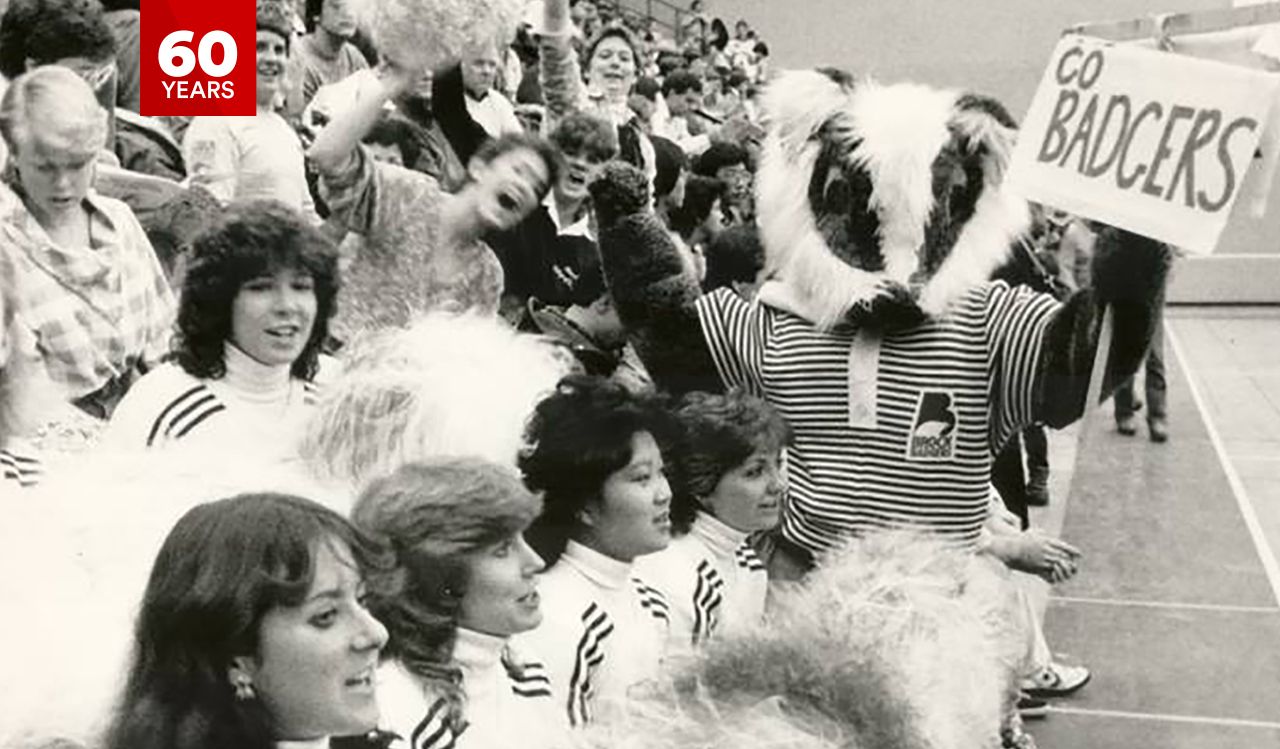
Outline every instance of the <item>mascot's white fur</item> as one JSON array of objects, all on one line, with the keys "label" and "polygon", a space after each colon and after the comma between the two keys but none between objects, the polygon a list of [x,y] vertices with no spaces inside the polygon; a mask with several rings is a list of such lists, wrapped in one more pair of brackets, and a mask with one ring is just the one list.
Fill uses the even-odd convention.
[{"label": "mascot's white fur", "polygon": [[0,527],[0,595],[8,615],[0,618],[0,660],[15,683],[0,694],[0,747],[30,749],[61,739],[93,748],[125,675],[134,615],[156,553],[177,519],[195,504],[250,491],[278,491],[315,499],[346,513],[362,483],[405,460],[443,454],[472,454],[513,465],[528,413],[568,369],[554,348],[487,318],[433,314],[407,329],[381,333],[353,352],[345,371],[328,384],[306,434],[307,461],[257,466],[175,447],[161,451],[120,454],[90,453],[70,462],[53,462],[44,485],[0,499],[5,521]]}]

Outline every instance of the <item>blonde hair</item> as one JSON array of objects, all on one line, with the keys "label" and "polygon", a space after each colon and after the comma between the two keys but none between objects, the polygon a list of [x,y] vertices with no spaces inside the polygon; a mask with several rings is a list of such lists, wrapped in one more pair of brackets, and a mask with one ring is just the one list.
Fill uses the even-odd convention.
[{"label": "blonde hair", "polygon": [[98,103],[90,86],[70,69],[57,65],[47,65],[32,70],[12,80],[0,103],[0,133],[12,154],[17,155],[37,132],[41,141],[59,150],[95,152],[104,147],[108,133],[107,114]]}]

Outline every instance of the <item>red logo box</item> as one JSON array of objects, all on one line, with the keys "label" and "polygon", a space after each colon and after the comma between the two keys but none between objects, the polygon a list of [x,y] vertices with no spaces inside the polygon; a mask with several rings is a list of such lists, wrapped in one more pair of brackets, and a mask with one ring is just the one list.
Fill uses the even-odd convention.
[{"label": "red logo box", "polygon": [[198,116],[221,115],[250,116],[256,114],[256,0],[220,0],[216,2],[194,2],[190,0],[142,0],[140,54],[141,114],[148,116]]}]

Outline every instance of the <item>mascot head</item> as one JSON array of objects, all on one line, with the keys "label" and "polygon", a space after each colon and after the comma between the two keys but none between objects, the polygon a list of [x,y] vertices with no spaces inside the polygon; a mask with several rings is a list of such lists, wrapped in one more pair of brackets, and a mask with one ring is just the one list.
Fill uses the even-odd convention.
[{"label": "mascot head", "polygon": [[828,328],[893,290],[900,301],[932,317],[942,316],[959,293],[989,278],[1029,220],[1026,203],[1004,190],[1002,178],[1012,150],[1016,124],[998,101],[911,84],[884,85],[831,70],[785,72],[770,85],[764,100],[768,129],[756,185],[768,277],[784,284],[818,326]]}]

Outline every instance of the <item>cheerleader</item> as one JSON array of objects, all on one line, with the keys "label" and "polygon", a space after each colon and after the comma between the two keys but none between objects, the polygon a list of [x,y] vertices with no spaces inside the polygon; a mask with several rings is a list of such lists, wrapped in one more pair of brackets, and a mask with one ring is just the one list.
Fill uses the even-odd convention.
[{"label": "cheerleader", "polygon": [[736,390],[724,395],[693,392],[684,397],[676,411],[682,439],[673,454],[677,478],[671,512],[675,539],[667,549],[637,560],[637,571],[666,593],[671,607],[671,636],[675,647],[701,644],[719,630],[739,629],[759,622],[763,614],[768,581],[764,565],[748,542],[748,535],[774,527],[778,521],[785,489],[781,455],[790,435],[785,422],[765,401]]},{"label": "cheerleader", "polygon": [[329,736],[365,736],[376,727],[379,715],[374,679],[380,650],[387,641],[387,630],[365,609],[365,573],[383,565],[381,553],[361,537],[343,517],[312,502],[291,495],[247,494],[193,507],[173,527],[156,558],[138,615],[133,657],[122,698],[102,746],[106,749],[288,749],[295,747],[329,747]]},{"label": "cheerleader", "polygon": [[531,543],[551,566],[540,583],[545,615],[542,624],[523,638],[546,659],[553,696],[573,727],[583,726],[618,704],[631,688],[656,676],[661,665],[670,614],[666,597],[632,572],[635,558],[663,549],[670,543],[671,495],[659,442],[667,431],[663,412],[649,401],[601,378],[573,376],[562,381],[556,392],[537,406],[527,435],[532,446],[519,461],[530,489],[544,492],[545,509],[530,530]]},{"label": "cheerleader", "polygon": [[227,454],[261,459],[264,453],[290,458],[317,397],[316,378],[338,287],[336,247],[298,214],[275,201],[254,201],[234,206],[228,215],[195,241],[182,289],[173,359],[142,378],[121,402],[104,437],[105,445],[125,449],[154,448],[181,442],[213,446]]},{"label": "cheerleader", "polygon": [[405,465],[369,486],[352,512],[356,524],[395,550],[398,569],[390,585],[378,591],[372,607],[390,631],[389,658],[378,674],[384,725],[413,749],[550,749],[566,747],[567,725],[552,696],[546,669],[535,657],[511,642],[511,636],[534,628],[543,620],[536,575],[543,567],[542,559],[527,545],[522,534],[541,510],[541,502],[523,486],[514,470],[479,458],[435,458]]}]

